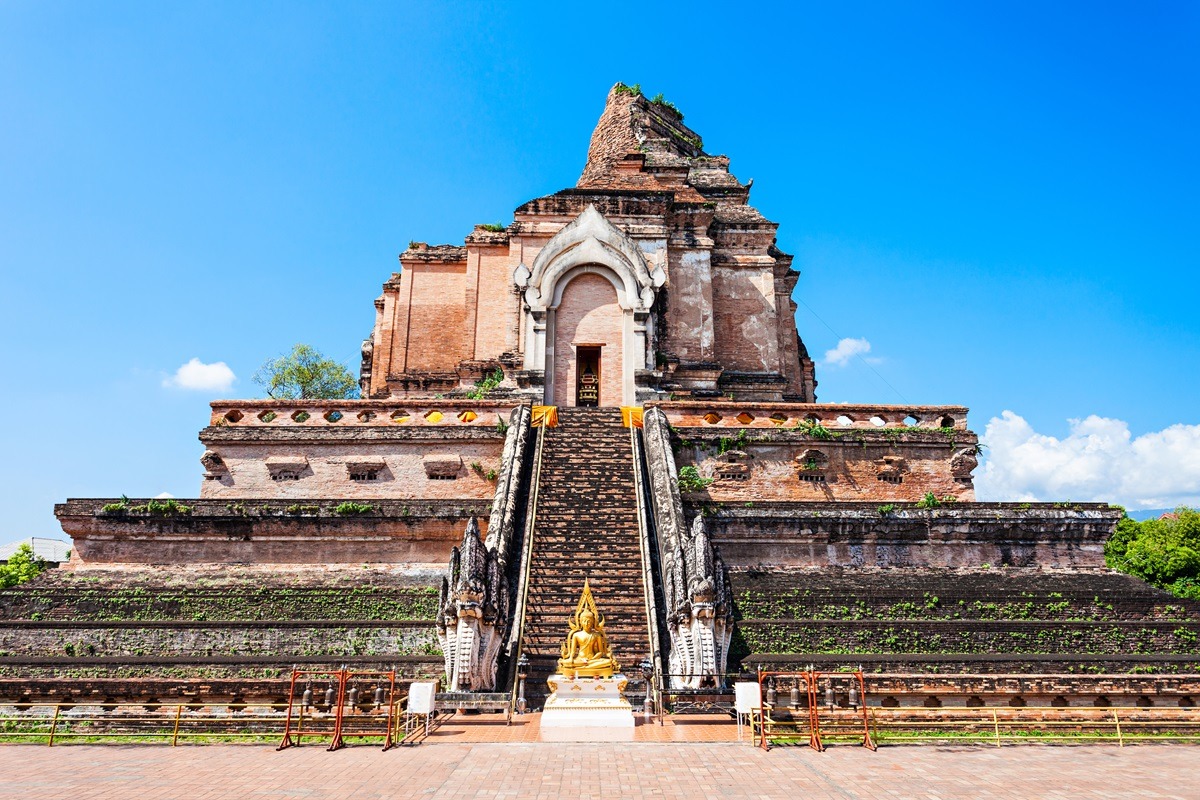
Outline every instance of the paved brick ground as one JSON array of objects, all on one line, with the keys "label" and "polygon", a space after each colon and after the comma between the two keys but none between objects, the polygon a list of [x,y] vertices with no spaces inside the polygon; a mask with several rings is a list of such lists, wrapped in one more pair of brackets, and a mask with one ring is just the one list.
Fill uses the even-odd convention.
[{"label": "paved brick ground", "polygon": [[[540,726],[541,713],[514,716],[511,724],[506,725],[504,715],[483,714],[467,717],[454,716],[434,728],[429,738],[429,743],[532,743],[550,739],[560,741],[574,741],[581,735],[594,735],[586,730],[573,732],[569,729],[552,730],[542,733]],[[737,727],[729,718],[721,715],[674,715],[666,717],[663,724],[643,724],[639,717],[635,728],[625,731],[611,731],[611,741],[630,741],[652,743],[728,743],[737,741]]]},{"label": "paved brick ground", "polygon": [[355,747],[331,754],[318,747],[294,748],[277,754],[271,747],[221,745],[172,748],[163,746],[0,746],[0,798],[28,800],[284,800],[418,798],[540,798],[593,800],[699,798],[803,798],[807,800],[870,798],[917,798],[932,800],[974,798],[1072,800],[1087,798],[1197,798],[1200,794],[1200,747],[1181,745],[1110,746],[892,747],[874,753],[851,747],[832,748],[821,755],[801,748],[785,748],[766,753],[741,744],[450,744],[446,743],[380,752],[377,748]]}]

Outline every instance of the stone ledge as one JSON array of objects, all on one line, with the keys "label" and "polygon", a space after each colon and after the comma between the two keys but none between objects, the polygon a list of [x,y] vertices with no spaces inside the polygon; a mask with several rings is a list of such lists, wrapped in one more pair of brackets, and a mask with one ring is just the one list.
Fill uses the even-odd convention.
[{"label": "stone ledge", "polygon": [[[766,444],[801,444],[818,449],[831,448],[860,447],[864,444],[890,446],[894,444],[918,443],[922,445],[955,449],[973,446],[978,443],[978,436],[973,431],[954,429],[952,435],[935,428],[924,429],[870,428],[832,428],[833,438],[819,439],[797,429],[784,427],[712,426],[706,424],[702,427],[683,424],[671,425],[688,442],[714,443],[722,439],[730,440],[732,432],[747,431],[745,447]],[[744,447],[739,441],[738,448]]]},{"label": "stone ledge", "polygon": [[458,426],[396,427],[305,427],[271,428],[261,425],[246,427],[212,426],[201,429],[198,439],[203,443],[238,443],[277,442],[300,443],[364,442],[504,441],[505,436],[495,426],[477,427]]},{"label": "stone ledge", "polygon": [[12,666],[61,666],[65,667],[108,666],[119,668],[125,666],[196,665],[319,664],[370,663],[374,664],[413,663],[445,665],[444,658],[439,655],[388,655],[384,656],[302,655],[284,654],[280,656],[223,656],[219,655],[173,656],[116,656],[74,657],[8,656],[0,657],[0,670]]},{"label": "stone ledge", "polygon": [[401,263],[407,262],[426,263],[448,263],[452,264],[465,263],[467,256],[467,249],[461,245],[448,244],[430,245],[423,242],[415,242],[399,256]]},{"label": "stone ledge", "polygon": [[[211,401],[210,424],[214,426],[249,427],[274,429],[296,427],[327,429],[339,429],[366,426],[389,427],[493,427],[499,422],[507,422],[512,411],[525,401],[518,399],[501,399],[437,398],[414,400],[392,398],[388,399],[311,400],[227,399]],[[448,373],[444,378],[458,383],[458,373]],[[474,417],[459,418],[470,411]]]},{"label": "stone ledge", "polygon": [[[250,498],[211,499],[189,498],[176,499],[177,504],[191,508],[190,513],[170,516],[154,516],[146,514],[107,514],[100,511],[103,506],[118,502],[121,498],[71,498],[55,506],[55,514],[60,520],[73,517],[94,517],[102,520],[181,524],[186,525],[189,520],[205,519],[298,521],[319,519],[323,523],[353,523],[364,519],[415,520],[429,518],[454,519],[475,515],[483,518],[482,525],[490,512],[490,500],[367,499],[360,502],[373,506],[373,512],[361,515],[336,515],[331,509],[344,501],[340,499],[314,498],[277,500]],[[286,509],[291,506],[314,506],[321,509],[320,514],[287,514]],[[146,504],[148,499],[129,498],[131,505]],[[269,508],[272,513],[248,513],[253,509]],[[243,505],[247,513],[236,513],[235,508]]]},{"label": "stone ledge", "polygon": [[1053,504],[955,503],[924,510],[913,503],[887,503],[893,509],[881,514],[878,502],[813,503],[798,501],[757,502],[748,506],[697,503],[694,494],[684,502],[689,514],[706,513],[712,539],[730,566],[896,567],[977,568],[996,566],[1106,569],[1102,549],[1124,511],[1101,504],[1074,504],[1068,509]]},{"label": "stone ledge", "polygon": [[[814,417],[825,427],[835,432],[882,430],[889,428],[911,429],[903,423],[906,416],[917,420],[916,427],[929,428],[932,432],[946,426],[967,435],[968,407],[952,405],[843,404],[798,403],[715,400],[698,400],[649,401],[646,408],[656,407],[663,411],[671,427],[732,428],[738,429],[753,428],[782,429],[795,426],[807,418]],[[712,423],[703,420],[708,413],[714,413],[722,419]],[[851,425],[838,424],[836,420],[843,415],[851,418]],[[748,414],[753,420],[744,423],[737,418],[742,414]],[[946,416],[954,422],[951,426],[940,425]],[[876,416],[885,424],[875,425],[870,421]]]},{"label": "stone ledge", "polygon": [[973,521],[1023,520],[1028,521],[1105,521],[1115,525],[1124,515],[1123,509],[1102,503],[1069,503],[956,502],[944,504],[931,509],[920,508],[914,503],[896,502],[886,503],[896,508],[886,513],[879,512],[881,502],[849,501],[836,502],[772,501],[754,502],[752,506],[720,506],[713,508],[695,500],[694,494],[684,502],[690,513],[705,512],[710,519],[733,518],[773,518],[785,516],[789,519],[833,522],[837,520],[868,521],[883,524],[900,521]]},{"label": "stone ledge", "polygon": [[259,620],[222,620],[202,621],[182,619],[170,620],[106,620],[86,621],[55,619],[37,620],[13,619],[0,621],[0,629],[62,629],[66,630],[139,628],[143,629],[178,629],[185,630],[208,629],[246,629],[349,628],[433,628],[436,620],[317,619]]},{"label": "stone ledge", "polygon": [[[828,669],[835,668],[844,669],[856,666],[867,668],[890,664],[924,664],[929,666],[974,664],[982,667],[1002,664],[1021,665],[1031,669],[1026,674],[1018,671],[974,674],[974,678],[1026,680],[1031,676],[1062,675],[1069,678],[1091,677],[1102,678],[1127,677],[1151,682],[1167,677],[1186,677],[1200,684],[1200,655],[1166,654],[1041,654],[1019,653],[957,654],[898,653],[862,654],[799,653],[795,654],[752,653],[742,658],[743,666],[758,665],[765,669],[806,668],[810,663]],[[1190,671],[1165,675],[1110,672],[1106,673],[1052,673],[1036,667],[1074,664],[1099,666],[1116,663],[1154,665],[1177,665],[1193,667]],[[961,672],[953,673],[928,673],[935,677],[952,678],[972,674]]]},{"label": "stone ledge", "polygon": [[[260,500],[233,498],[228,500],[184,499],[176,501],[191,508],[188,514],[158,516],[100,512],[101,507],[116,500],[72,499],[55,507],[56,516],[75,545],[74,565],[157,564],[387,564],[408,563],[435,570],[444,564],[469,517],[475,516],[485,531],[491,504],[488,500],[435,501],[423,500],[368,499],[360,501],[373,507],[369,514],[340,516],[331,512],[339,500],[321,499]],[[289,506],[306,512],[287,513]]]},{"label": "stone ledge", "polygon": [[[821,618],[745,618],[737,621],[738,626],[774,626],[782,628],[846,628],[875,631],[904,627],[918,628],[923,632],[959,632],[965,628],[982,633],[1003,633],[1021,629],[1058,631],[1062,630],[1107,628],[1127,631],[1150,630],[1162,633],[1172,633],[1179,629],[1200,632],[1200,621],[1187,620],[1156,621],[1151,619],[1134,621],[1114,620],[1028,620],[1024,619],[998,620],[972,618],[956,619],[941,619],[899,618],[883,620],[875,619],[854,620]],[[1187,654],[1191,658],[1200,658],[1200,651],[1193,655]]]}]

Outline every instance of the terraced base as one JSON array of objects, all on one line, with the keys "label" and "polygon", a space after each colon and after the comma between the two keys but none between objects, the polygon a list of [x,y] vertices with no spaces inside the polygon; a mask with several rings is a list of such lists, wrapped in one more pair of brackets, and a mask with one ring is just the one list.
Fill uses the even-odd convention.
[{"label": "terraced base", "polygon": [[1200,672],[1200,604],[1180,600],[1131,577],[1108,571],[1077,572],[1030,570],[900,570],[778,569],[735,571],[732,576],[739,619],[734,655],[749,663],[777,665],[815,660],[862,663],[882,671],[943,672]]},{"label": "terraced base", "polygon": [[439,676],[443,667],[433,625],[437,594],[425,577],[390,568],[183,567],[170,569],[132,568],[48,572],[33,582],[0,594],[0,702],[101,698],[131,699],[193,697],[219,700],[252,692],[273,697],[286,693],[292,667],[311,669],[396,669],[406,677]]}]

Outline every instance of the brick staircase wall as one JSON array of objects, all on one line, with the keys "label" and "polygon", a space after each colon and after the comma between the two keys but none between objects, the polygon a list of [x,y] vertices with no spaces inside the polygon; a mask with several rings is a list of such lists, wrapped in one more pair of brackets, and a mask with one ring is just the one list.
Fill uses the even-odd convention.
[{"label": "brick staircase wall", "polygon": [[1139,672],[1193,671],[1200,662],[1200,604],[1177,599],[1138,580],[1117,573],[1019,570],[955,570],[752,569],[734,571],[732,578],[739,622],[734,651],[748,663],[865,662],[879,669],[920,672],[988,671],[1053,672],[1132,670]]},{"label": "brick staircase wall", "polygon": [[636,674],[637,666],[650,650],[649,628],[646,612],[633,455],[629,429],[623,427],[618,409],[560,408],[558,427],[544,429],[525,622],[522,632],[522,651],[532,662],[526,691],[532,708],[539,707],[547,692],[545,680],[553,673],[586,577],[590,583],[600,613],[606,618],[606,633],[615,656],[626,674]]},{"label": "brick staircase wall", "polygon": [[217,701],[234,695],[257,700],[285,695],[292,666],[310,669],[396,669],[407,679],[438,676],[443,668],[433,628],[437,591],[423,580],[388,568],[312,568],[190,567],[167,570],[150,568],[51,570],[28,584],[0,592],[0,702],[39,701],[92,697],[142,701],[149,697],[198,697]]}]

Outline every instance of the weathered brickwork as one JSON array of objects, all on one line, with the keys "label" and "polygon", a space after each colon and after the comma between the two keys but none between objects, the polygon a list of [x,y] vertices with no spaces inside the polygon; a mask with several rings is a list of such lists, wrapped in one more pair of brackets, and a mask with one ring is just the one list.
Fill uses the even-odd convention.
[{"label": "weathered brickwork", "polygon": [[[478,225],[461,246],[414,243],[400,256],[401,270],[385,283],[376,308],[376,325],[364,351],[367,396],[423,397],[468,388],[487,365],[504,365],[509,387],[544,401],[563,404],[572,388],[561,383],[575,371],[574,354],[549,332],[576,324],[573,268],[605,269],[620,286],[618,325],[609,324],[590,335],[616,363],[611,378],[621,390],[604,392],[603,405],[627,405],[673,393],[715,395],[733,390],[749,399],[814,401],[816,389],[811,360],[796,335],[791,296],[798,275],[791,270],[791,257],[774,247],[776,226],[748,204],[750,187],[729,173],[729,158],[704,154],[699,136],[668,108],[614,86],[592,138],[587,165],[576,187],[521,205],[505,230]],[[604,221],[571,238],[571,229],[592,208]],[[544,395],[547,377],[555,376],[553,392]]]},{"label": "weathered brickwork", "polygon": [[279,499],[272,501],[242,500],[189,500],[189,513],[166,516],[101,511],[111,500],[72,500],[54,509],[65,532],[72,537],[75,549],[72,564],[359,564],[371,563],[420,565],[433,573],[441,570],[469,517],[478,516],[485,531],[488,503],[479,501],[418,501],[372,500],[364,513],[337,513],[339,502],[326,499]]},{"label": "weathered brickwork", "polygon": [[423,405],[361,401],[220,401],[213,404],[212,424],[199,433],[205,448],[201,497],[216,499],[301,499],[314,497],[348,499],[488,500],[493,496],[508,419],[515,404],[461,400],[436,400]]},{"label": "weathered brickwork", "polygon": [[874,503],[837,503],[753,501],[739,505],[698,504],[684,507],[691,514],[705,514],[712,537],[730,566],[982,568],[986,565],[998,567],[1103,569],[1103,545],[1123,511],[1099,504],[1077,504],[1060,508],[1052,504],[973,503],[925,509],[910,504],[889,510]]},{"label": "weathered brickwork", "polygon": [[422,574],[418,565],[316,566],[177,564],[168,569],[140,566],[91,565],[86,569],[47,572],[38,581],[0,592],[0,703],[142,701],[176,702],[275,701],[285,696],[291,668],[336,669],[347,663],[358,669],[398,669],[403,678],[436,676],[442,669],[432,622],[437,600],[434,574]]},{"label": "weathered brickwork", "polygon": [[972,472],[977,463],[978,437],[967,428],[966,409],[958,406],[868,406],[727,402],[663,402],[651,404],[663,410],[673,431],[672,444],[679,467],[694,466],[703,480],[713,482],[689,494],[691,502],[744,503],[758,501],[842,501],[915,502],[932,493],[938,501],[967,502],[975,500]]},{"label": "weathered brickwork", "polygon": [[494,493],[494,481],[486,477],[499,471],[502,439],[494,437],[486,441],[387,440],[370,442],[320,441],[263,441],[247,444],[209,440],[228,467],[223,474],[202,484],[202,497],[214,499],[261,499],[300,500],[313,497],[354,499],[489,500]]},{"label": "weathered brickwork", "polygon": [[268,656],[285,660],[294,655],[350,658],[361,656],[413,655],[435,655],[439,652],[432,619],[420,623],[359,621],[352,623],[308,620],[304,621],[193,623],[180,621],[166,622],[108,623],[40,622],[30,623],[0,622],[0,650],[10,656],[35,656],[90,655],[98,658],[147,655],[166,656],[189,655]]},{"label": "weathered brickwork", "polygon": [[[615,654],[629,674],[647,657],[661,686],[708,686],[729,670],[862,667],[868,674],[868,704],[923,712],[941,705],[1013,707],[1032,705],[1191,707],[1200,688],[1200,608],[1105,569],[1103,547],[1123,512],[1099,503],[976,503],[972,481],[981,447],[962,406],[817,404],[815,366],[796,330],[792,257],[775,247],[776,225],[749,205],[749,191],[670,106],[618,85],[610,94],[577,186],[520,205],[509,226],[477,225],[461,245],[410,244],[375,304],[375,325],[363,348],[360,400],[217,400],[204,430],[200,499],[69,500],[55,510],[75,549],[70,565],[0,599],[0,705],[50,700],[81,704],[282,701],[290,668],[397,668],[405,681],[446,669],[435,638],[449,625],[487,631],[499,689],[511,687],[519,654],[530,660],[529,700],[539,701],[585,577],[597,593]],[[599,409],[576,409],[581,363],[599,349]],[[556,424],[531,428],[534,404],[560,405]],[[613,407],[643,406],[642,417]]]}]

